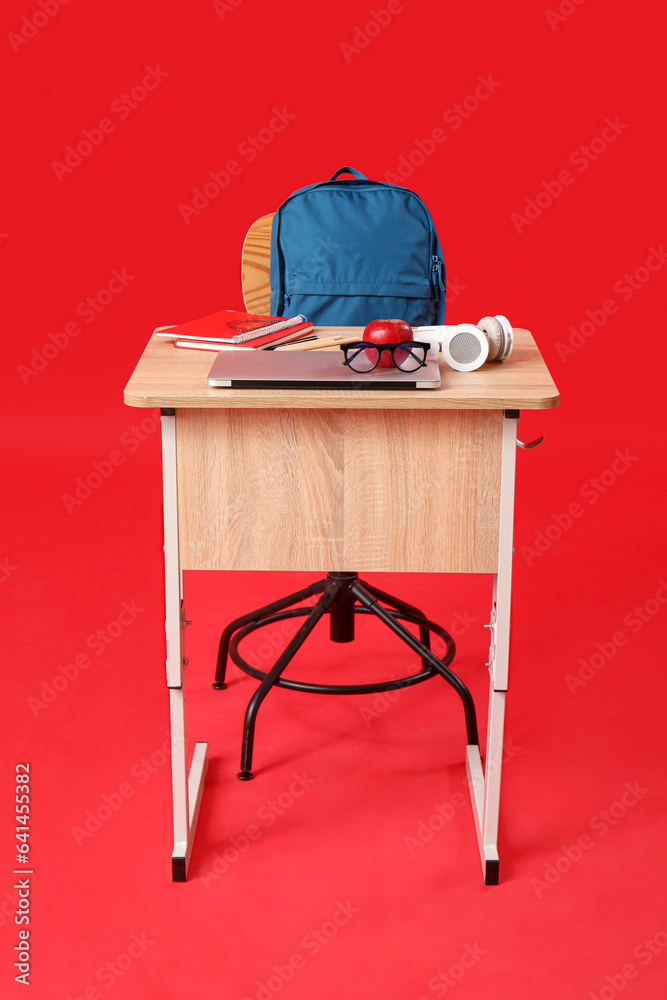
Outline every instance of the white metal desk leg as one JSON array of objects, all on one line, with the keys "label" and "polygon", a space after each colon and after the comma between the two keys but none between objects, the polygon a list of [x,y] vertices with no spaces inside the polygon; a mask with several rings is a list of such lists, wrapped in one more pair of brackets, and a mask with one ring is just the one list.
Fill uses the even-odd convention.
[{"label": "white metal desk leg", "polygon": [[182,882],[186,880],[207,768],[207,743],[196,743],[189,775],[187,768],[187,739],[185,697],[185,668],[187,661],[183,655],[183,631],[184,625],[182,583],[179,555],[176,427],[175,410],[163,409],[161,413],[162,435],[165,578],[165,612],[167,685],[170,693],[174,843],[172,858],[172,881]]},{"label": "white metal desk leg", "polygon": [[485,884],[498,884],[499,872],[499,859],[497,845],[506,694],[508,686],[514,507],[516,452],[516,437],[519,411],[505,411],[503,423],[502,446],[498,572],[494,577],[493,600],[490,627],[491,636],[489,665],[490,687],[485,766],[483,770],[478,748],[469,746],[467,750],[466,766]]}]

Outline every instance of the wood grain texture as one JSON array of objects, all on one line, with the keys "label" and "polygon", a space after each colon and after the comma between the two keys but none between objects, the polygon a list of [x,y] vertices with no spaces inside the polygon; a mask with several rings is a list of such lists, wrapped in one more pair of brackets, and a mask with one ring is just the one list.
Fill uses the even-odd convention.
[{"label": "wood grain texture", "polygon": [[246,309],[251,313],[270,315],[270,253],[271,229],[274,213],[270,213],[255,221],[247,232],[242,249],[242,264],[241,271],[243,296]]},{"label": "wood grain texture", "polygon": [[[441,362],[442,387],[428,390],[404,390],[250,389],[218,388],[208,387],[206,379],[215,356],[212,352],[175,349],[169,340],[152,336],[125,389],[125,402],[130,406],[145,407],[269,408],[276,409],[314,408],[321,409],[353,408],[364,409],[545,409],[558,405],[558,392],[531,334],[526,330],[514,329],[515,343],[511,357],[501,364],[487,364],[477,371],[466,373],[454,371]],[[355,331],[354,327],[315,327],[315,333],[336,335]],[[293,352],[296,366],[301,352]]]},{"label": "wood grain texture", "polygon": [[181,564],[184,569],[447,572],[495,572],[497,567],[501,432],[503,416],[499,411],[319,410],[178,410],[177,423]]}]

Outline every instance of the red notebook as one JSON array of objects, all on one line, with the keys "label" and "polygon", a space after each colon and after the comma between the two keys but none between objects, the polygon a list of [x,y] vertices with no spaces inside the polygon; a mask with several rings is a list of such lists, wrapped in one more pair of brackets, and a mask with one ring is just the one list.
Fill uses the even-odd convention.
[{"label": "red notebook", "polygon": [[203,343],[238,346],[261,348],[299,339],[312,333],[313,325],[302,315],[292,318],[267,316],[232,310],[223,310],[215,314],[168,329],[160,328],[156,332],[157,336],[166,337],[174,341],[196,341]]}]

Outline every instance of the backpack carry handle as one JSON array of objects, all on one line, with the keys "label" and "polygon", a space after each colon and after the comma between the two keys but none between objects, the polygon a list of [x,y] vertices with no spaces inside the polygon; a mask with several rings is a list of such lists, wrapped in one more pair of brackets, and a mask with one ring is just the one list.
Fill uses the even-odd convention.
[{"label": "backpack carry handle", "polygon": [[368,178],[359,171],[355,169],[348,166],[345,166],[338,169],[329,179],[329,181],[336,180],[341,174],[346,173],[352,174],[356,179],[361,180],[368,180]]}]

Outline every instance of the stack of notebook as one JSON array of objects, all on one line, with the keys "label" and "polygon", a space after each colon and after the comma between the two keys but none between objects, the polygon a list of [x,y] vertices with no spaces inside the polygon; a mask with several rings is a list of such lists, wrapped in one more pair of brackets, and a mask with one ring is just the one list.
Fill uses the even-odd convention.
[{"label": "stack of notebook", "polygon": [[172,339],[175,347],[193,349],[218,351],[226,347],[238,347],[264,349],[287,343],[296,343],[312,335],[314,326],[302,315],[292,318],[266,316],[231,310],[223,310],[209,316],[174,327],[159,327],[155,332],[156,336]]}]

